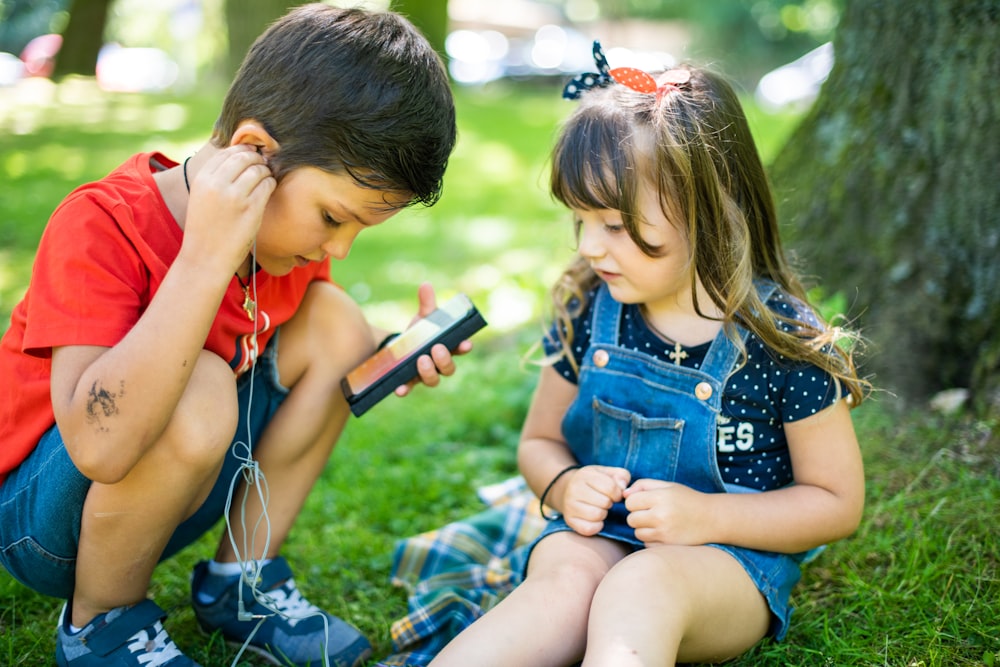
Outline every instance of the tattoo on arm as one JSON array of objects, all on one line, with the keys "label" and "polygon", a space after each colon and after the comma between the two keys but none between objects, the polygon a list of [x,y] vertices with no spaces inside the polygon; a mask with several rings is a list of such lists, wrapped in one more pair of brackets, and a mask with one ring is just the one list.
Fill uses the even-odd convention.
[{"label": "tattoo on arm", "polygon": [[123,392],[116,394],[108,391],[102,387],[101,388],[95,380],[88,393],[88,398],[86,407],[87,413],[87,421],[100,426],[101,421],[101,417],[110,417],[116,415],[119,411],[116,400]]}]

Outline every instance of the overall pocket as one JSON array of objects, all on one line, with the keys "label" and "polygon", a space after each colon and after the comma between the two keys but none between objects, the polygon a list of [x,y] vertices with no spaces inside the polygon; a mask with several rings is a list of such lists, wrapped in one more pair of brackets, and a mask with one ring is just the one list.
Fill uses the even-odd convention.
[{"label": "overall pocket", "polygon": [[594,424],[593,459],[596,464],[627,468],[632,474],[632,479],[651,478],[674,482],[679,464],[680,447],[684,432],[685,420],[668,417],[648,417],[627,409],[611,405],[595,397],[593,403]]}]

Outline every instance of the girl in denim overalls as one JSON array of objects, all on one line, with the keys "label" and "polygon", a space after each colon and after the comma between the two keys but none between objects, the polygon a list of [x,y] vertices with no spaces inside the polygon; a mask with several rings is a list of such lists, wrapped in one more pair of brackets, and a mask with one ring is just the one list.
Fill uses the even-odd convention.
[{"label": "girl in denim overalls", "polygon": [[541,499],[550,524],[532,548],[524,583],[447,646],[431,666],[551,665],[624,666],[721,661],[741,654],[767,635],[780,640],[788,629],[790,590],[799,578],[799,564],[823,544],[851,535],[860,521],[864,496],[862,461],[848,410],[862,400],[868,385],[857,377],[842,329],[824,326],[783,255],[769,186],[736,95],[719,76],[687,65],[652,76],[625,68],[611,70],[595,42],[598,72],[575,78],[564,95],[581,101],[562,132],[553,154],[552,192],[574,213],[579,254],[553,291],[556,319],[545,346],[552,362],[544,368],[522,432],[518,455],[521,473]]}]

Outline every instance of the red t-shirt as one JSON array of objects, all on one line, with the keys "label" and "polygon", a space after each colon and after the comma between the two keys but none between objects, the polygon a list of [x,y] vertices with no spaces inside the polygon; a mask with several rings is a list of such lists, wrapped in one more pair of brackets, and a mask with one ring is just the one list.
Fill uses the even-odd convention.
[{"label": "red t-shirt", "polygon": [[[168,209],[152,179],[152,172],[178,164],[157,153],[142,153],[134,156],[102,180],[76,188],[55,210],[40,240],[29,288],[12,313],[11,324],[0,343],[0,482],[27,457],[45,431],[55,423],[50,395],[51,348],[70,345],[113,346],[121,340],[142,315],[180,249],[182,231]],[[258,320],[257,348],[262,351],[276,329],[295,313],[310,282],[329,279],[329,260],[277,277],[258,270],[256,277]],[[244,292],[234,275],[203,348],[227,359],[237,375],[252,366],[250,339],[254,324],[243,310]]]}]

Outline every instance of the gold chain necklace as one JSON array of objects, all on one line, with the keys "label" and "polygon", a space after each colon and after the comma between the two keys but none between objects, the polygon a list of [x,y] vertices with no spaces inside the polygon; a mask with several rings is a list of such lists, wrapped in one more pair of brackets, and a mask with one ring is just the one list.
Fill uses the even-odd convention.
[{"label": "gold chain necklace", "polygon": [[[252,266],[246,282],[244,283],[237,272],[235,276],[242,289],[244,297],[242,308],[250,321],[255,321],[256,317],[256,311],[257,305],[255,300],[251,295],[251,286],[254,280],[256,266]],[[254,292],[256,292],[255,285]]]},{"label": "gold chain necklace", "polygon": [[665,334],[652,324],[644,309],[640,306],[639,311],[643,321],[650,330],[658,337],[669,345],[673,345],[674,349],[668,353],[668,357],[676,365],[681,366],[683,359],[689,358],[689,355],[680,343]]}]

